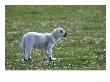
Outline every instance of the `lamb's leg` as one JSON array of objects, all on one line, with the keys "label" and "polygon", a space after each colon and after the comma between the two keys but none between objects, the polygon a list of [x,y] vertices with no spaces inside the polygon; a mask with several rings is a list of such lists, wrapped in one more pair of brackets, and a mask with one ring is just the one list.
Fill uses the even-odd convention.
[{"label": "lamb's leg", "polygon": [[52,46],[48,46],[45,50],[45,56],[47,57],[47,61],[52,61]]},{"label": "lamb's leg", "polygon": [[31,60],[30,52],[32,47],[28,46],[25,46],[24,52],[23,56],[24,54],[24,61],[28,61]]}]

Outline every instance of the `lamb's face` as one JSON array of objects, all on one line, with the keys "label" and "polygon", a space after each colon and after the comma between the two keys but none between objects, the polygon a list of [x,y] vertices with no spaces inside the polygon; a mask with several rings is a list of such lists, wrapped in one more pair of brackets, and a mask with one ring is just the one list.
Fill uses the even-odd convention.
[{"label": "lamb's face", "polygon": [[64,31],[66,30],[64,30],[60,27],[56,28],[58,29],[54,29],[55,33],[60,37],[66,37],[67,33]]}]

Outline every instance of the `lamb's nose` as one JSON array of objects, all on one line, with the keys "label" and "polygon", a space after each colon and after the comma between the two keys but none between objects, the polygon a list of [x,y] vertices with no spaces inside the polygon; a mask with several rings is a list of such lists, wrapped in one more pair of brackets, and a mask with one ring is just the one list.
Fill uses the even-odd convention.
[{"label": "lamb's nose", "polygon": [[65,31],[64,37],[68,36],[67,35],[67,33]]}]

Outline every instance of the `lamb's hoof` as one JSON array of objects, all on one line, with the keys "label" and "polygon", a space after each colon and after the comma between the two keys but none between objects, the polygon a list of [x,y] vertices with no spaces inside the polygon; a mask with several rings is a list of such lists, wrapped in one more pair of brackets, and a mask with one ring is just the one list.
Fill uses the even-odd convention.
[{"label": "lamb's hoof", "polygon": [[52,61],[56,60],[56,58],[51,58],[51,57],[47,59],[44,58],[43,61],[49,61],[47,62]]},{"label": "lamb's hoof", "polygon": [[28,58],[28,60],[24,58],[25,63],[26,62],[31,61],[31,58]]},{"label": "lamb's hoof", "polygon": [[49,61],[55,61],[57,59],[55,58],[51,58],[50,56]]},{"label": "lamb's hoof", "polygon": [[29,61],[25,59],[24,59],[25,62]]},{"label": "lamb's hoof", "polygon": [[28,61],[31,61],[31,58],[28,58]]}]

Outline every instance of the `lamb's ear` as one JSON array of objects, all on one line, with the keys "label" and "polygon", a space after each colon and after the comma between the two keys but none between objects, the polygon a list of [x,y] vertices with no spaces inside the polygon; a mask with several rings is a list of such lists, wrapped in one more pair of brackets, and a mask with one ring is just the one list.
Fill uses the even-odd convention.
[{"label": "lamb's ear", "polygon": [[60,32],[60,27],[58,27],[53,30],[59,32]]}]

